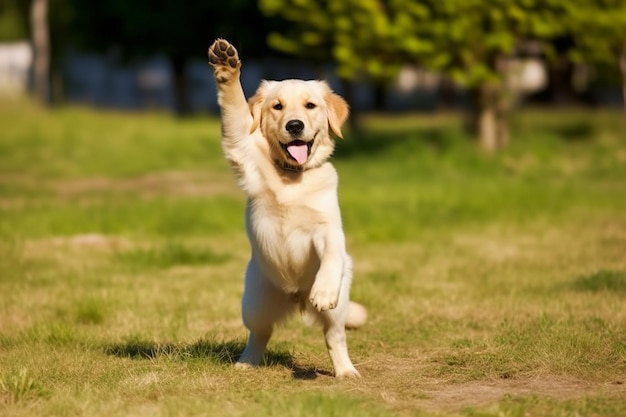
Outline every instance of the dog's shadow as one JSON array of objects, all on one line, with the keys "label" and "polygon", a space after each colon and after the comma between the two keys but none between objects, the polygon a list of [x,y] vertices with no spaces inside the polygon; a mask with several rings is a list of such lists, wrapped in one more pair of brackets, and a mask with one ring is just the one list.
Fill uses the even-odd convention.
[{"label": "dog's shadow", "polygon": [[[176,343],[160,343],[151,341],[135,340],[130,340],[126,342],[107,345],[103,348],[106,354],[123,358],[140,359],[156,359],[160,358],[177,360],[206,359],[219,364],[234,364],[243,352],[246,343],[238,341],[232,341],[220,342],[208,340],[200,340],[192,344]],[[333,376],[330,372],[318,369],[312,366],[301,366],[296,364],[291,353],[283,350],[273,350],[267,349],[260,367],[267,367],[282,366],[290,370],[295,379],[306,380],[316,379],[318,375]]]}]

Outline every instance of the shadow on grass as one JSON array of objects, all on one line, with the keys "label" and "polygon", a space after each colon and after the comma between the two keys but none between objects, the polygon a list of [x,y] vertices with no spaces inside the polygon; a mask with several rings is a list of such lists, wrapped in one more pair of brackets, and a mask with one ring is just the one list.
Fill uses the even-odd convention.
[{"label": "shadow on grass", "polygon": [[441,128],[418,128],[416,129],[402,129],[385,132],[376,130],[367,130],[357,133],[352,133],[347,136],[345,141],[341,141],[336,148],[334,154],[338,158],[347,158],[359,155],[372,155],[387,151],[387,150],[401,147],[411,149],[423,147],[434,149],[435,151],[442,152],[449,150],[457,139],[458,134],[453,130]]},{"label": "shadow on grass", "polygon": [[[140,359],[156,359],[160,358],[176,360],[203,359],[208,359],[215,363],[222,364],[234,364],[243,352],[246,343],[235,341],[219,342],[207,340],[200,340],[192,344],[174,343],[159,343],[151,341],[133,340],[124,343],[113,344],[103,347],[106,354],[123,358]],[[267,350],[260,366],[267,367],[282,366],[290,370],[295,379],[308,380],[317,378],[318,374],[333,376],[329,372],[311,367],[301,367],[294,362],[293,357],[288,351]]]},{"label": "shadow on grass", "polygon": [[593,125],[586,121],[581,121],[568,124],[559,125],[553,129],[556,134],[566,142],[580,142],[591,141],[596,133]]},{"label": "shadow on grass", "polygon": [[[339,140],[334,153],[335,158],[347,158],[361,155],[370,156],[397,149],[406,152],[417,150],[429,149],[440,154],[452,152],[461,145],[462,150],[469,143],[471,148],[475,148],[476,136],[470,132],[474,130],[464,122],[460,124],[442,121],[435,124],[426,126],[417,124],[412,125],[402,121],[387,121],[385,125],[373,127],[365,127],[361,130],[350,132],[345,136],[345,140]],[[588,142],[592,141],[597,135],[597,126],[589,120],[567,120],[556,122],[551,120],[546,122],[533,121],[532,126],[533,131],[536,125],[540,131],[549,133],[565,143]],[[517,137],[520,129],[519,123],[511,122],[511,130]]]},{"label": "shadow on grass", "polygon": [[574,290],[590,292],[609,292],[626,294],[626,271],[600,270],[591,274],[578,277],[571,285]]},{"label": "shadow on grass", "polygon": [[544,119],[539,119],[533,118],[532,122],[527,121],[520,124],[520,121],[514,119],[511,123],[511,130],[514,134],[521,131],[528,135],[532,132],[541,132],[542,135],[546,134],[551,137],[553,137],[566,144],[592,142],[597,136],[599,127],[590,120],[581,120],[570,115],[567,119],[562,118],[558,116],[554,119],[549,119],[550,113],[546,113],[548,118]]}]

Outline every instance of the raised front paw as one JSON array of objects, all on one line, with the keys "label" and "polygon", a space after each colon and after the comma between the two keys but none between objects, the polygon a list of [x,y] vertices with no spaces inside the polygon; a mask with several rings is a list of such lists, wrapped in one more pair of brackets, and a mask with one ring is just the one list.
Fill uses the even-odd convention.
[{"label": "raised front paw", "polygon": [[311,290],[309,300],[315,309],[319,311],[331,310],[337,307],[339,296],[339,290],[330,289],[323,285],[319,285],[316,283]]},{"label": "raised front paw", "polygon": [[224,83],[238,78],[241,64],[237,51],[229,42],[223,39],[218,39],[208,48],[208,56],[210,65],[213,67],[215,80],[219,83]]}]

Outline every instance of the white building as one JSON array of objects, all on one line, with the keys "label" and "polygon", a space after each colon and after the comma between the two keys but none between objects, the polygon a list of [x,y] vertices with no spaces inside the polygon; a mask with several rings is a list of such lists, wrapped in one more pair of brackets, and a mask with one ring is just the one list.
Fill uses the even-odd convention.
[{"label": "white building", "polygon": [[21,41],[17,42],[0,44],[0,97],[13,97],[23,94],[27,91],[28,85],[29,73],[33,57],[31,46],[28,41]]}]

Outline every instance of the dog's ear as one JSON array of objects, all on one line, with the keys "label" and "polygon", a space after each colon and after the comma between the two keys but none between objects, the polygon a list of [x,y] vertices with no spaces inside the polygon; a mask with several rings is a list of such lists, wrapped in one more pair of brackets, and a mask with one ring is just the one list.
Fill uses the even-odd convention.
[{"label": "dog's ear", "polygon": [[250,133],[254,132],[259,126],[261,121],[261,111],[264,103],[268,88],[269,82],[263,79],[254,96],[251,97],[248,101],[248,103],[253,120],[252,124],[250,128]]},{"label": "dog's ear", "polygon": [[328,117],[329,125],[333,133],[340,138],[343,138],[341,127],[347,119],[349,112],[349,107],[345,100],[342,97],[335,93],[326,84],[327,91],[324,97],[328,111]]}]

